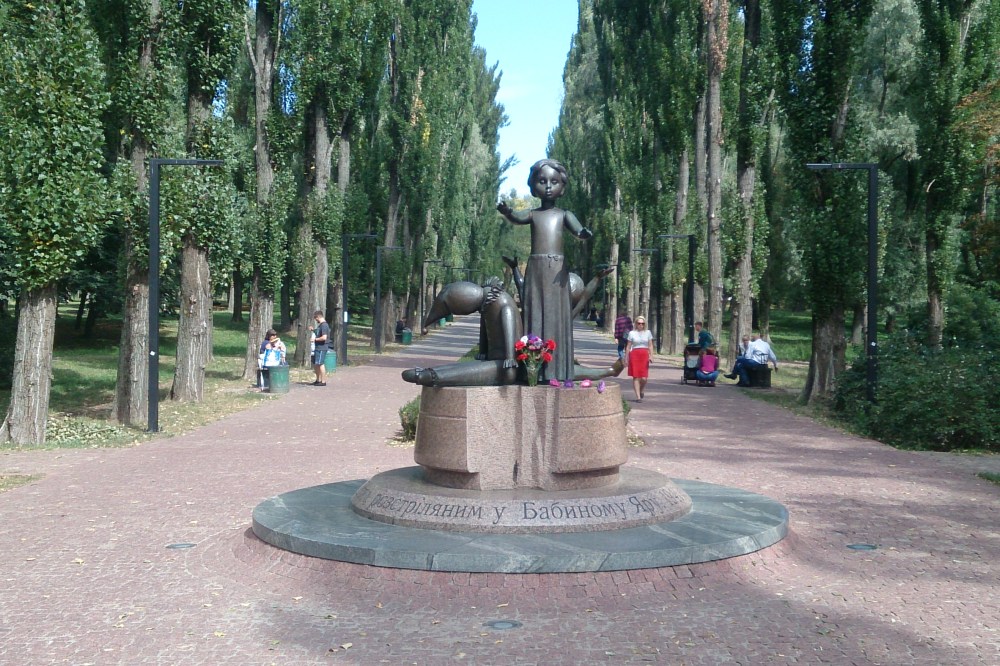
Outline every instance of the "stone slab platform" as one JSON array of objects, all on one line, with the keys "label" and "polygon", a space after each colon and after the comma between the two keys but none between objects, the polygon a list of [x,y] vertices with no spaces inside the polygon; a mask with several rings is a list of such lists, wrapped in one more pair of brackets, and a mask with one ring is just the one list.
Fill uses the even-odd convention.
[{"label": "stone slab platform", "polygon": [[409,527],[491,533],[518,533],[600,531],[635,527],[673,520],[687,513],[691,506],[691,499],[667,477],[657,472],[638,468],[623,468],[616,483],[600,487],[580,490],[546,491],[532,488],[486,491],[445,488],[429,483],[421,467],[405,467],[378,474],[362,486],[352,499],[355,511],[366,518]]},{"label": "stone slab platform", "polygon": [[784,506],[768,497],[734,488],[687,480],[673,480],[692,500],[692,510],[680,519],[641,527],[592,532],[534,534],[489,534],[419,529],[369,520],[353,512],[351,498],[365,480],[354,480],[299,489],[265,500],[254,509],[252,527],[257,537],[276,547],[312,557],[385,567],[434,571],[524,573],[597,572],[674,566],[718,560],[751,553],[777,543],[788,534],[788,513]]}]

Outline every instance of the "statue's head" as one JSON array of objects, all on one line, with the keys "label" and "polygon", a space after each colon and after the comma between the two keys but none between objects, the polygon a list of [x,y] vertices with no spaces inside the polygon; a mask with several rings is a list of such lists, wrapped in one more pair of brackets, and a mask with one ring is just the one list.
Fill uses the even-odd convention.
[{"label": "statue's head", "polygon": [[[532,165],[529,171],[528,185],[533,195],[538,197],[555,199],[563,194],[568,180],[567,169],[559,161],[548,159],[542,159]],[[550,186],[554,185],[546,197],[546,183]]]}]

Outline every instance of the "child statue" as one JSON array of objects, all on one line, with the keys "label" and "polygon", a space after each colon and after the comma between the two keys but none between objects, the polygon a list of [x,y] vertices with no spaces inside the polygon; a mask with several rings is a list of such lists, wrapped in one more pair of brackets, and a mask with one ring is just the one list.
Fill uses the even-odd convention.
[{"label": "child statue", "polygon": [[555,160],[544,159],[537,162],[530,169],[528,181],[532,194],[541,200],[541,207],[532,210],[515,212],[504,202],[497,204],[497,210],[513,224],[531,224],[531,253],[525,269],[522,307],[523,315],[523,329],[526,334],[535,334],[544,340],[553,339],[556,345],[552,361],[543,368],[542,381],[553,379],[565,381],[574,379],[574,358],[569,270],[563,254],[563,229],[567,230],[579,239],[592,238],[592,232],[582,226],[573,213],[555,207],[555,200],[564,193],[567,181],[567,172],[564,166]]}]

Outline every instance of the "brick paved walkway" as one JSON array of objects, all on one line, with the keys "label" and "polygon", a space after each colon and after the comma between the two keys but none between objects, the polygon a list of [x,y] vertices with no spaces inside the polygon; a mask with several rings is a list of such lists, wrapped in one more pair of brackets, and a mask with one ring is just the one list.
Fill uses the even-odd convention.
[{"label": "brick paved walkway", "polygon": [[[184,436],[164,437],[132,449],[0,453],[0,473],[44,473],[44,479],[0,496],[0,664],[18,664],[667,664],[1000,664],[1000,488],[974,476],[970,462],[900,451],[832,430],[749,398],[727,385],[711,389],[680,385],[680,368],[656,363],[645,401],[632,411],[631,424],[648,444],[634,451],[630,463],[680,477],[734,486],[769,495],[789,507],[792,535],[776,546],[746,557],[696,566],[599,574],[496,575],[416,572],[321,561],[274,550],[248,533],[251,509],[263,499],[288,490],[331,481],[367,477],[381,470],[412,464],[412,449],[386,444],[398,428],[397,409],[419,391],[398,379],[402,368],[454,359],[474,342],[475,328],[470,318],[369,366],[339,368],[325,388],[293,385],[290,393]],[[613,361],[613,342],[585,332],[577,337],[581,360],[599,366]],[[484,625],[493,620],[514,620],[522,626],[501,631]],[[857,543],[878,545],[875,551],[850,550]],[[193,543],[192,549],[167,549],[177,543]]]}]

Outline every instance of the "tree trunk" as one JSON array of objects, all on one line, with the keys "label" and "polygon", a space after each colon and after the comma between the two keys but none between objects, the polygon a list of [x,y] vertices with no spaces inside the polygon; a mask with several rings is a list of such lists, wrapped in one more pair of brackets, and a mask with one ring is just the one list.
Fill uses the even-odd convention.
[{"label": "tree trunk", "polygon": [[[674,218],[674,233],[679,235],[686,233],[687,228],[688,202],[690,187],[690,164],[689,150],[686,146],[679,157]],[[682,293],[672,295],[672,314],[671,327],[672,331],[669,345],[670,353],[678,353],[687,340],[686,321],[684,309],[686,305],[683,290],[693,289],[693,285],[689,284],[687,273],[683,283]],[[693,318],[695,313],[690,313]]]},{"label": "tree trunk", "polygon": [[[737,277],[731,309],[729,344],[726,351],[726,367],[733,367],[742,338],[752,331],[752,264],[755,230],[756,147],[752,136],[759,122],[749,114],[750,98],[755,67],[755,54],[760,42],[760,9],[758,0],[747,0],[744,4],[744,39],[740,75],[741,81],[738,108],[737,169],[737,183],[743,229],[743,244],[737,257]],[[765,118],[761,118],[759,124],[764,126]]]},{"label": "tree trunk", "polygon": [[52,377],[52,361],[57,302],[57,286],[52,284],[45,287],[24,292],[20,299],[17,332],[15,347],[13,381],[8,410],[0,429],[0,442],[10,442],[19,446],[40,446],[44,444]]},{"label": "tree trunk", "polygon": [[803,401],[809,403],[829,397],[834,388],[836,376],[844,370],[846,343],[844,332],[844,309],[840,306],[836,306],[825,317],[813,314],[813,335],[812,350],[808,374],[802,395]]},{"label": "tree trunk", "polygon": [[[331,278],[327,292],[325,312],[327,320],[331,328],[331,350],[338,351],[342,349],[343,325],[343,311],[345,306],[342,302],[343,290],[343,268],[341,265]],[[337,177],[337,185],[341,195],[346,195],[350,182],[350,171],[351,139],[348,125],[346,123],[340,132]],[[342,232],[346,232],[346,227],[342,225]]]},{"label": "tree trunk", "polygon": [[[314,247],[312,267],[304,274],[299,296],[297,326],[295,364],[301,367],[310,367],[309,349],[313,315],[318,310],[325,311],[329,270],[327,246],[313,237],[311,225],[306,221],[300,229],[299,241],[304,248]],[[327,109],[317,100],[309,106],[307,134],[307,160],[310,164],[310,177],[307,181],[307,197],[319,202],[325,200],[332,172],[332,147]]]},{"label": "tree trunk", "polygon": [[853,306],[853,315],[851,341],[851,345],[862,346],[865,342],[865,330],[866,308],[864,304],[858,303]]},{"label": "tree trunk", "polygon": [[137,265],[134,255],[135,240],[126,232],[125,250],[126,276],[126,287],[113,414],[119,424],[143,427],[147,425],[149,353],[149,296],[148,269]]},{"label": "tree trunk", "polygon": [[103,314],[103,308],[101,303],[96,296],[90,298],[89,306],[87,309],[87,314],[84,327],[83,337],[88,340],[93,338],[94,330],[97,322]]},{"label": "tree trunk", "polygon": [[74,327],[77,332],[82,328],[84,315],[86,311],[86,307],[88,298],[88,293],[85,291],[80,291],[80,299],[78,305]]},{"label": "tree trunk", "polygon": [[[273,157],[268,129],[268,122],[273,96],[274,68],[278,52],[278,44],[274,28],[276,22],[275,7],[281,4],[261,1],[255,4],[255,32],[253,42],[247,37],[246,51],[250,54],[254,85],[254,108],[256,203],[259,210],[268,210],[274,181]],[[260,267],[255,265],[252,278],[250,319],[248,327],[247,345],[242,378],[249,381],[256,381],[259,347],[266,331],[273,326],[274,314],[274,294],[270,284],[265,288]],[[265,235],[270,225],[263,222],[257,230],[258,234]],[[242,301],[242,280],[240,280],[241,293],[238,300]]]},{"label": "tree trunk", "polygon": [[203,398],[205,373],[211,341],[208,323],[211,316],[211,292],[207,251],[195,245],[194,239],[185,236],[181,259],[180,312],[178,332],[175,374],[170,394],[171,400],[200,402]]},{"label": "tree trunk", "polygon": [[[607,292],[608,296],[607,307],[605,314],[605,324],[608,329],[613,331],[614,327],[614,321],[617,316],[619,308],[619,268],[608,276],[608,288]],[[617,267],[619,262],[619,242],[613,242],[610,245],[608,265]]]},{"label": "tree trunk", "polygon": [[[149,370],[149,278],[148,261],[138,256],[136,247],[139,242],[132,233],[125,231],[124,252],[126,278],[124,288],[125,297],[113,411],[115,420],[120,424],[142,427],[147,426]],[[130,165],[136,184],[136,191],[142,196],[146,195],[148,188],[146,164],[151,152],[149,140],[133,120],[131,131],[132,151],[130,157]],[[139,76],[143,78],[153,67],[154,48],[159,38],[160,0],[151,0],[148,5],[150,30],[143,41],[138,64]]]},{"label": "tree trunk", "polygon": [[230,301],[229,305],[231,309],[233,322],[243,322],[243,300],[245,285],[241,270],[236,269],[232,275],[230,289]]},{"label": "tree trunk", "polygon": [[726,52],[728,48],[728,3],[724,0],[703,0],[707,20],[708,66],[707,127],[707,226],[707,248],[709,279],[708,290],[708,309],[706,327],[716,340],[720,339],[722,327],[723,267],[721,236],[722,210],[721,202],[722,184],[722,146],[723,138],[721,92],[722,77],[726,67]]},{"label": "tree trunk", "polygon": [[274,300],[272,296],[262,292],[260,284],[263,279],[259,268],[255,268],[251,286],[251,300],[247,344],[244,367],[242,377],[248,381],[256,382],[260,344],[263,340],[265,332],[272,327],[274,318],[273,314]]}]

